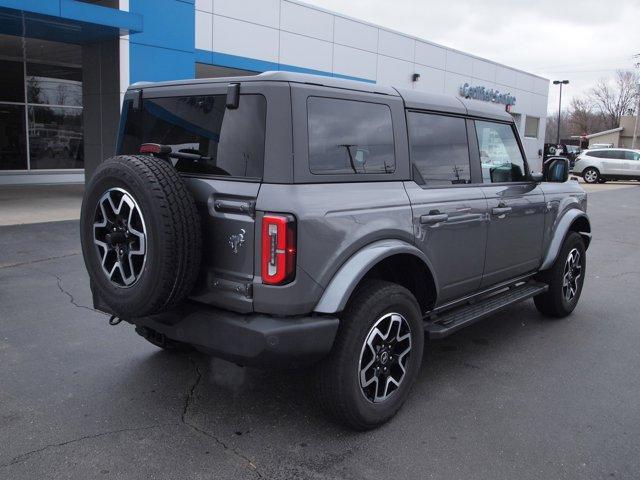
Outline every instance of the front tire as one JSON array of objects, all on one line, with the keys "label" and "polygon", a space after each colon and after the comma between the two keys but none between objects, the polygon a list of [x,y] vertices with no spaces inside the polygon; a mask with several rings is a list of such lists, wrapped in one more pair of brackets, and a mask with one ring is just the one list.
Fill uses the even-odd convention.
[{"label": "front tire", "polygon": [[331,353],[317,368],[316,386],[321,407],[341,423],[356,430],[365,430],[377,427],[393,417],[405,401],[420,368],[424,344],[424,332],[420,308],[414,296],[406,288],[390,282],[375,280],[366,282],[355,294],[341,316],[339,330]]},{"label": "front tire", "polygon": [[538,310],[542,313],[549,316],[559,318],[565,317],[572,313],[576,306],[580,297],[584,281],[586,269],[586,251],[584,242],[580,234],[576,232],[570,232],[563,245],[553,266],[548,270],[541,272],[538,277],[540,281],[548,284],[549,288],[547,292],[534,297],[534,302]]},{"label": "front tire", "polygon": [[588,167],[583,171],[582,175],[585,182],[591,184],[595,184],[600,182],[601,180],[600,172],[595,168],[593,167]]}]

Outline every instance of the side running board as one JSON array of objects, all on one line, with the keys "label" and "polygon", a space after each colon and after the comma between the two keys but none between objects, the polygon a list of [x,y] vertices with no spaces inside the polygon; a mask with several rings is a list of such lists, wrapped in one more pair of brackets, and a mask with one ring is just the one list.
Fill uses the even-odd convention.
[{"label": "side running board", "polygon": [[458,307],[442,314],[425,322],[425,332],[433,339],[443,338],[464,327],[487,317],[511,305],[533,297],[548,290],[548,285],[546,284],[534,281],[529,281],[520,285],[512,287],[471,304]]}]

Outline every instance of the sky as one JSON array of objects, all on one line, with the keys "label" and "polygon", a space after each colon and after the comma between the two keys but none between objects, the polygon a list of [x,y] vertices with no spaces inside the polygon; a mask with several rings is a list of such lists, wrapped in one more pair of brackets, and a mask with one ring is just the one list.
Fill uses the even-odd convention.
[{"label": "sky", "polygon": [[[469,53],[554,80],[569,80],[571,84],[563,86],[563,106],[567,106],[572,97],[584,95],[599,79],[612,77],[617,69],[633,69],[634,63],[633,54],[640,54],[640,0],[460,0],[438,1],[416,0],[303,0],[308,3]],[[558,87],[550,84],[548,112],[558,111]]]}]

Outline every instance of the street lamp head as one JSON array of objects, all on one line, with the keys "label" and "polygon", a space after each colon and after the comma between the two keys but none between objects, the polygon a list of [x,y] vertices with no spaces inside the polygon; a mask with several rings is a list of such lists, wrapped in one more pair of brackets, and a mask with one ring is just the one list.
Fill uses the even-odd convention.
[{"label": "street lamp head", "polygon": [[569,82],[569,80],[554,80],[553,83],[554,85],[563,84],[568,84]]}]

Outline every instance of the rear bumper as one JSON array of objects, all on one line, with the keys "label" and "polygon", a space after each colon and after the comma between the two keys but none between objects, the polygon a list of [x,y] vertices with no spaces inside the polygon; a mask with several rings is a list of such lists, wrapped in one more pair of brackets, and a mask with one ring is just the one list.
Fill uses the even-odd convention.
[{"label": "rear bumper", "polygon": [[165,336],[169,339],[190,344],[202,352],[240,364],[261,367],[298,367],[312,364],[328,354],[331,349],[338,327],[338,319],[334,317],[315,316],[301,317],[276,317],[260,314],[242,315],[194,302],[187,302],[178,309],[147,317],[138,318],[127,320],[136,326],[149,328]]}]

